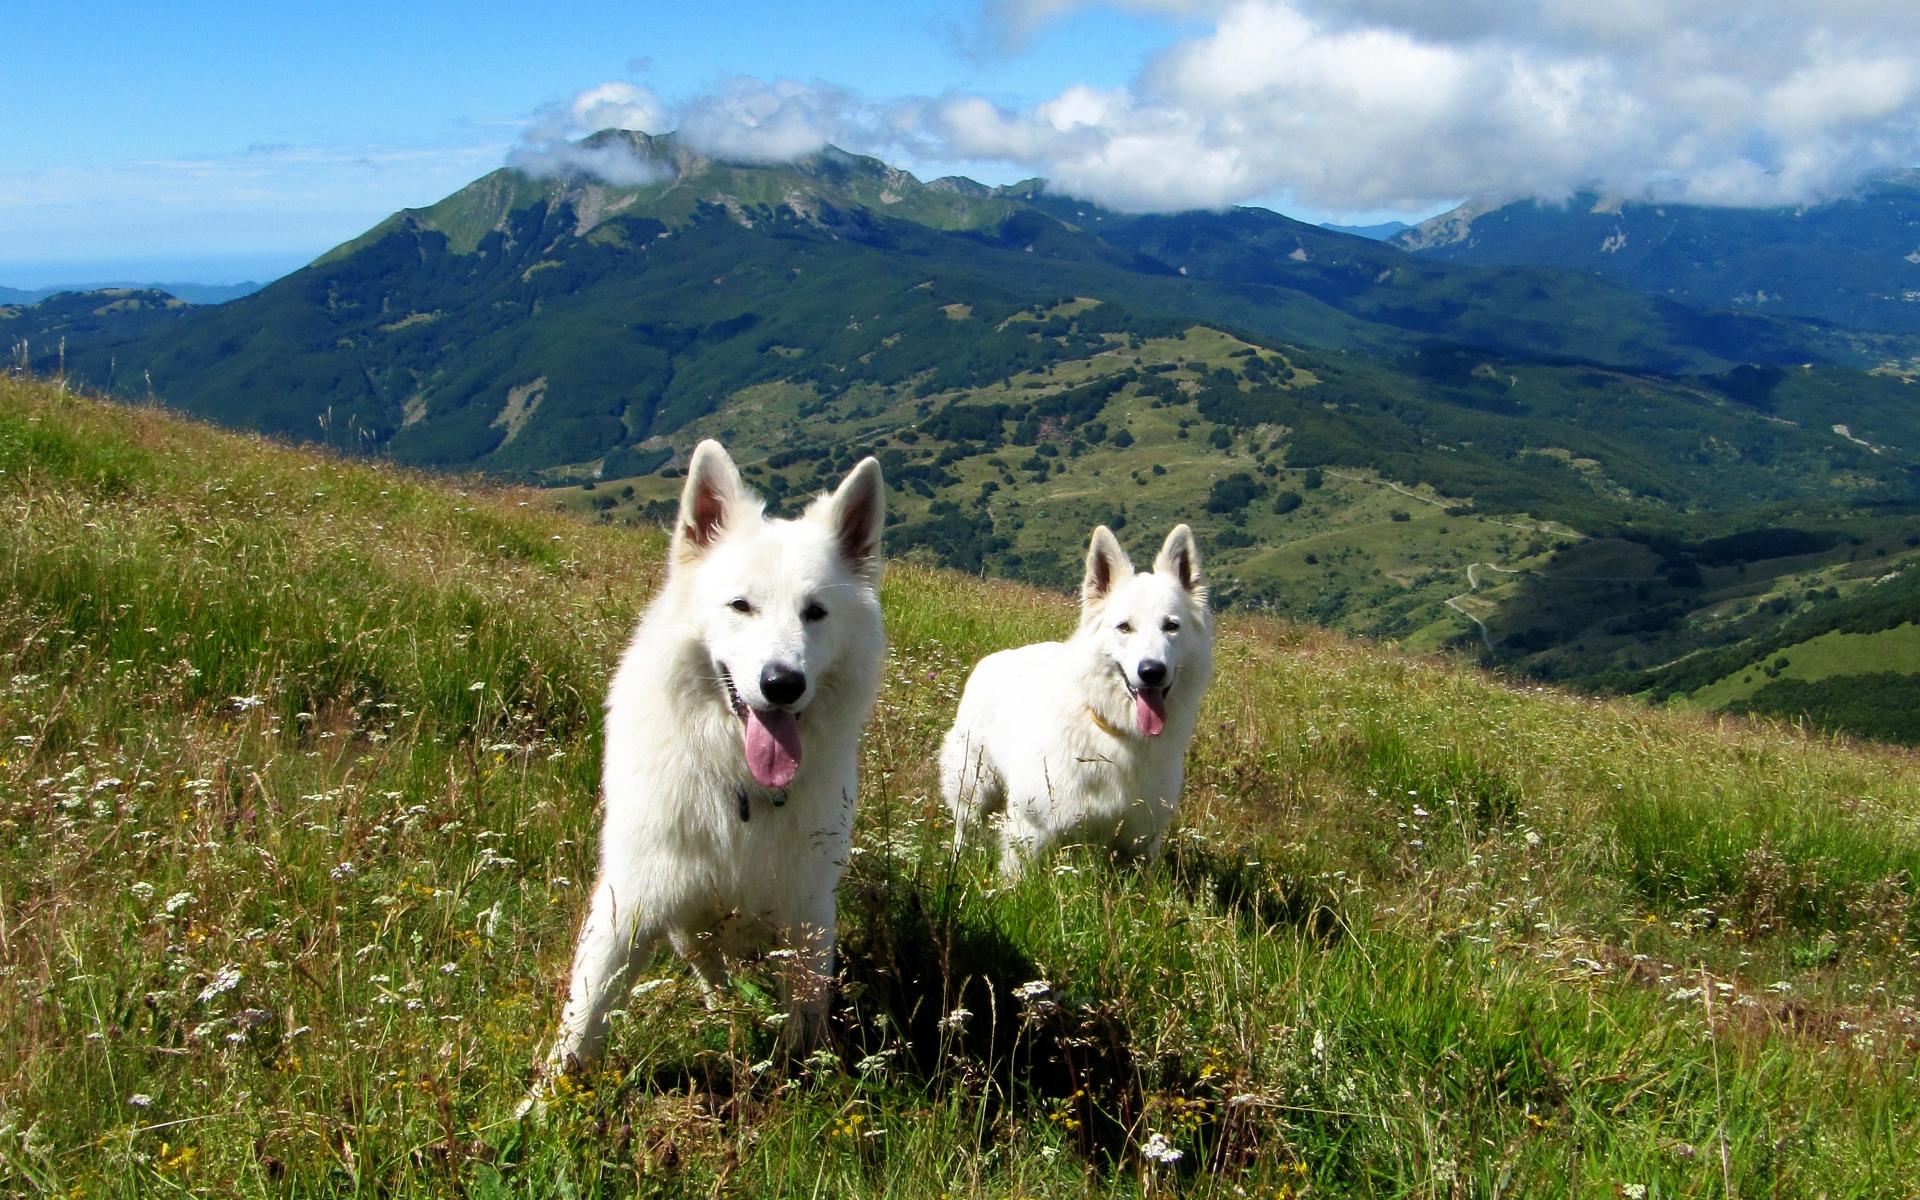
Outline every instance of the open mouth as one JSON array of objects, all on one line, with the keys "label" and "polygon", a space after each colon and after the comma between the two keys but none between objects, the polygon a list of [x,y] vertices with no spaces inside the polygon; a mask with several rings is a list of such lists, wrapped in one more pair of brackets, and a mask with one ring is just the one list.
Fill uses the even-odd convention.
[{"label": "open mouth", "polygon": [[727,668],[722,665],[718,670],[732,711],[741,720],[743,749],[749,770],[756,782],[768,788],[786,788],[799,770],[801,756],[798,715],[783,709],[760,709],[747,704],[741,696]]},{"label": "open mouth", "polygon": [[1136,728],[1141,735],[1147,737],[1157,737],[1164,731],[1166,720],[1166,700],[1171,691],[1170,687],[1135,686],[1128,677],[1127,672],[1116,664],[1116,668],[1124,686],[1134,702]]}]

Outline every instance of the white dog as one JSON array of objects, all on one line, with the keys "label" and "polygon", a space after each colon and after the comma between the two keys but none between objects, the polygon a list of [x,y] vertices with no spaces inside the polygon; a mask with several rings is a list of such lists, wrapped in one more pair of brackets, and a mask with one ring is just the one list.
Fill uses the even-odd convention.
[{"label": "white dog", "polygon": [[1193,534],[1183,523],[1169,533],[1150,574],[1139,575],[1107,526],[1095,528],[1087,555],[1079,629],[1067,642],[1039,643],[992,654],[978,663],[965,686],[954,725],[945,738],[940,760],[942,791],[956,821],[956,844],[982,818],[1004,812],[1000,836],[1002,876],[1016,877],[1027,863],[1063,841],[1106,845],[1124,859],[1156,857],[1184,786],[1184,759],[1212,668],[1211,614]]},{"label": "white dog", "polygon": [[792,951],[786,970],[788,1017],[782,1036],[789,1048],[810,1044],[823,1033],[835,938],[835,892],[848,856],[857,788],[856,745],[881,683],[884,637],[878,592],[885,493],[879,464],[869,457],[796,520],[769,520],[721,446],[708,440],[697,447],[689,465],[663,587],[642,618],[613,680],[607,702],[601,866],[573,962],[570,991],[548,1061],[548,1077],[598,1056],[627,967],[667,939],[710,990],[725,981],[723,956],[772,941]]}]

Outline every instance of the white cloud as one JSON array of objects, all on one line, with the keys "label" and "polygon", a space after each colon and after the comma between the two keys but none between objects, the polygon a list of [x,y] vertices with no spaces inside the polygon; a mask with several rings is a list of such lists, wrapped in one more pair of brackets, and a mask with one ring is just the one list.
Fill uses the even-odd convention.
[{"label": "white cloud", "polygon": [[569,105],[569,116],[573,128],[592,131],[610,128],[653,132],[660,129],[666,120],[665,110],[658,96],[646,87],[626,82],[609,82],[579,93]]},{"label": "white cloud", "polygon": [[1066,80],[1053,94],[1020,105],[970,92],[869,100],[835,84],[737,78],[672,104],[635,83],[606,83],[540,115],[512,162],[545,173],[571,169],[621,182],[622,162],[590,161],[566,139],[603,127],[675,129],[693,151],[737,161],[789,161],[833,143],[910,167],[961,162],[1049,178],[1056,188],[1127,210],[1280,202],[1331,212],[1429,211],[1465,196],[1564,196],[1579,190],[1729,204],[1793,203],[1844,190],[1867,172],[1920,162],[1920,4],[1879,0],[1608,0],[1107,0],[982,0],[982,28],[1004,46],[1018,47],[1051,22],[1091,6],[1168,15],[1184,23],[1123,88],[1096,88]]},{"label": "white cloud", "polygon": [[785,80],[768,82],[742,77],[727,80],[717,89],[679,107],[677,131],[692,149],[708,156],[741,162],[783,162],[816,152],[855,123],[857,106],[850,94],[825,84],[806,84]]},{"label": "white cloud", "polygon": [[[1590,186],[1625,195],[1656,194],[1713,203],[1785,203],[1845,189],[1867,171],[1920,161],[1920,7],[1906,2],[1756,0],[1736,7],[1713,0],[1618,0],[1604,5],[1585,0],[1251,0],[1213,5],[1167,0],[1132,0],[1121,7],[1212,16],[1213,29],[1165,48],[1070,143],[1034,137],[1052,106],[1076,103],[1071,88],[1029,110],[965,122],[967,152],[1047,174],[1062,186],[1123,207],[1157,206],[1177,197],[1219,205],[1284,194],[1323,210],[1425,209],[1469,193],[1559,196]],[[988,0],[985,17],[1012,36],[1023,37],[1082,5],[1071,0]],[[940,111],[952,119],[964,102],[951,98]]]},{"label": "white cloud", "polygon": [[606,129],[658,132],[670,127],[670,117],[658,96],[646,87],[617,80],[586,89],[564,105],[550,105],[537,112],[523,132],[521,142],[507,153],[507,165],[540,178],[582,176],[621,186],[639,186],[668,178],[668,168],[643,156],[621,141],[583,144],[576,138]]},{"label": "white cloud", "polygon": [[637,153],[627,144],[620,142],[585,144],[560,140],[552,140],[514,147],[507,156],[508,165],[539,178],[584,177],[619,186],[641,186],[665,180],[671,173],[668,168]]},{"label": "white cloud", "polygon": [[733,77],[694,97],[670,105],[646,86],[612,81],[584,90],[566,103],[544,107],[527,126],[521,142],[507,156],[508,165],[540,177],[580,175],[619,185],[639,185],[668,177],[670,167],[639,155],[619,142],[584,144],[578,139],[607,128],[657,134],[674,131],[683,145],[697,153],[729,161],[759,163],[789,161],[820,150],[832,140],[886,140],[884,112],[859,102],[848,92],[829,84]]}]

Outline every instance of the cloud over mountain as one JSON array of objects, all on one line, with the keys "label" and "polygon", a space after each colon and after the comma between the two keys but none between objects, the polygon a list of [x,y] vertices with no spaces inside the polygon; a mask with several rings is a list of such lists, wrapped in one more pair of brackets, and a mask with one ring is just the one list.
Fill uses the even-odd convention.
[{"label": "cloud over mountain", "polygon": [[[1842,191],[1868,172],[1920,162],[1920,5],[1762,0],[1736,7],[1709,1],[1479,0],[1437,5],[1418,0],[1124,0],[1111,6],[1183,19],[1124,87],[1096,88],[1078,82],[1028,104],[962,91],[932,97],[866,98],[835,84],[738,78],[671,105],[636,84],[602,84],[558,110],[582,133],[603,113],[625,128],[678,128],[696,150],[751,161],[783,161],[831,142],[914,164],[973,160],[1047,176],[1057,188],[1126,210],[1164,210],[1280,200],[1330,211],[1428,210],[1469,195],[1562,197],[1578,189],[1715,204],[1788,204]],[[1072,0],[988,0],[981,20],[1008,52],[1090,5]],[[516,165],[551,163],[601,173],[607,164],[569,163],[565,144],[547,140],[517,153]]]},{"label": "cloud over mountain", "polygon": [[657,130],[667,121],[665,106],[652,90],[629,82],[615,81],[588,88],[563,105],[550,105],[538,111],[523,133],[521,141],[508,152],[506,164],[540,178],[582,176],[622,186],[639,186],[666,178],[665,168],[638,155],[622,143],[583,145],[574,140],[586,134],[604,129]]}]

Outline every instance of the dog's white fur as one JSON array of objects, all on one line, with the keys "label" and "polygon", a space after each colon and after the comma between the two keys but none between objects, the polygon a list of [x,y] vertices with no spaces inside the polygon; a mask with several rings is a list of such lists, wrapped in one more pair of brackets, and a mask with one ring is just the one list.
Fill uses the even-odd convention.
[{"label": "dog's white fur", "polygon": [[[663,588],[645,612],[620,663],[607,699],[600,870],[574,958],[569,995],[548,1061],[549,1076],[598,1057],[627,967],[667,940],[711,990],[725,980],[723,956],[775,941],[795,952],[786,964],[788,1019],[782,1033],[789,1049],[813,1043],[822,1035],[834,958],[836,889],[848,856],[857,790],[856,746],[880,684],[885,644],[878,594],[884,491],[879,464],[869,457],[796,520],[769,520],[722,447],[708,440],[691,457]],[[798,730],[799,766],[784,789],[756,782],[744,748],[744,704]],[[761,683],[769,667],[801,672],[805,689],[783,705],[768,700]]]},{"label": "dog's white fur", "polygon": [[[1123,859],[1156,857],[1181,795],[1185,756],[1212,668],[1212,620],[1193,534],[1184,523],[1171,530],[1149,574],[1138,574],[1108,527],[1096,527],[1087,553],[1079,630],[1066,642],[1036,643],[983,658],[969,677],[940,758],[942,792],[955,818],[957,844],[981,820],[1000,812],[1001,874],[1012,879],[1029,862],[1065,841],[1108,846]],[[1147,717],[1135,718],[1143,663],[1165,665],[1164,725],[1156,737],[1143,734]]]}]

